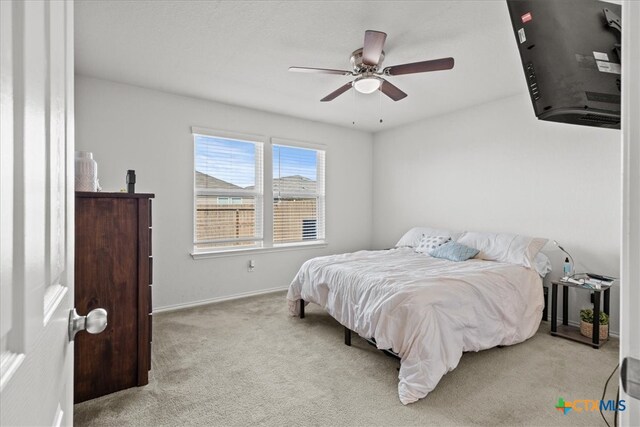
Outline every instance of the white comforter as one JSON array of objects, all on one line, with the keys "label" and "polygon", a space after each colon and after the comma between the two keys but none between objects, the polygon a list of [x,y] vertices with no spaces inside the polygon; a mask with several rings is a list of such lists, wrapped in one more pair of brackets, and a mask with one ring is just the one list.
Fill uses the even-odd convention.
[{"label": "white comforter", "polygon": [[379,349],[391,349],[401,356],[398,390],[400,401],[406,405],[426,396],[446,373],[457,366],[463,352],[484,350],[498,345],[512,345],[530,338],[538,330],[543,306],[543,289],[540,277],[535,271],[517,265],[472,259],[464,262],[453,262],[415,253],[410,247],[383,251],[366,251],[315,258],[304,263],[290,286],[287,297],[291,314],[297,316],[300,299],[318,304],[343,325],[367,338],[375,337]]}]

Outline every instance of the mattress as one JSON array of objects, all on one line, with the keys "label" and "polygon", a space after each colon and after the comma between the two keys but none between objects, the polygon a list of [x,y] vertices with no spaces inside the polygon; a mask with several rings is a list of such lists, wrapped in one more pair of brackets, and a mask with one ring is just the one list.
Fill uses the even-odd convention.
[{"label": "mattress", "polygon": [[390,349],[401,357],[398,388],[399,400],[405,405],[427,396],[446,373],[456,368],[464,352],[520,343],[534,335],[540,323],[543,306],[543,288],[540,277],[535,271],[518,265],[474,259],[462,262],[454,262],[416,253],[410,247],[381,251],[365,251],[314,258],[304,263],[289,288],[287,296],[291,316],[298,314],[300,299],[318,304],[340,323],[365,338],[375,338],[378,348]]}]

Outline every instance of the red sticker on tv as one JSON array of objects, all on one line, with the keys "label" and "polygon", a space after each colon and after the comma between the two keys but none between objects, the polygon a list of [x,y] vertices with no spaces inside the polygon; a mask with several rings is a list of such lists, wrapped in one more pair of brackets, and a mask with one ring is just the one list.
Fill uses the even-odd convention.
[{"label": "red sticker on tv", "polygon": [[531,12],[529,12],[521,16],[522,23],[526,23],[532,20],[532,16]]}]

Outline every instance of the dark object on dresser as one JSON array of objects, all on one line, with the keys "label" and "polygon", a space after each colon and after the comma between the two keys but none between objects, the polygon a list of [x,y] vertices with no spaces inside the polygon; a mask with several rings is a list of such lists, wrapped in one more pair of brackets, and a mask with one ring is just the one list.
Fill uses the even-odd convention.
[{"label": "dark object on dresser", "polygon": [[151,241],[151,194],[75,192],[75,307],[82,316],[98,306],[108,311],[108,326],[100,335],[78,334],[75,339],[74,399],[76,403],[135,386],[148,384],[148,372],[151,367],[151,329],[152,319],[151,298],[152,264]]},{"label": "dark object on dresser", "polygon": [[129,170],[128,169],[126,178],[127,188],[127,192],[130,193],[135,193],[136,176],[135,171],[136,170]]}]

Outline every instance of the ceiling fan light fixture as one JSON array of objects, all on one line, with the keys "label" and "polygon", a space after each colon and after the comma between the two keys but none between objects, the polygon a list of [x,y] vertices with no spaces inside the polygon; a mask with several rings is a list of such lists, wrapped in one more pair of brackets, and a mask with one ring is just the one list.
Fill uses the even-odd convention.
[{"label": "ceiling fan light fixture", "polygon": [[450,57],[391,66],[382,68],[382,63],[385,58],[384,46],[387,35],[383,31],[365,30],[364,46],[352,52],[350,59],[353,71],[323,68],[301,67],[290,67],[289,71],[298,72],[332,74],[356,77],[354,81],[349,81],[320,100],[322,102],[331,101],[353,88],[357,91],[364,94],[370,94],[378,90],[394,101],[399,101],[407,97],[406,93],[384,78],[388,76],[397,76],[453,69],[454,65],[454,58]]},{"label": "ceiling fan light fixture", "polygon": [[353,86],[358,92],[365,94],[369,94],[374,92],[380,88],[381,82],[380,78],[369,76],[371,77],[363,77],[358,79],[354,81]]}]

